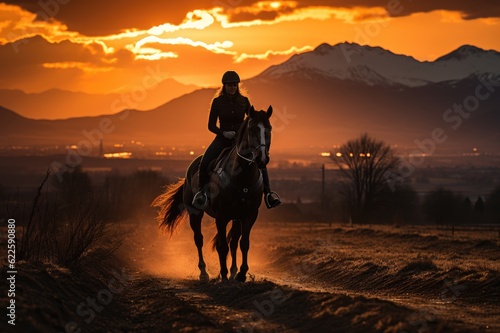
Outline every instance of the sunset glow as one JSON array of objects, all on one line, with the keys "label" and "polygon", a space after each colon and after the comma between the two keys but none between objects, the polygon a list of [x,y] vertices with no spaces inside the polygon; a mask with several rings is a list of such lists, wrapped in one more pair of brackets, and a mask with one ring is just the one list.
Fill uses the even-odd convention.
[{"label": "sunset glow", "polygon": [[[95,16],[79,12],[76,4],[69,2],[50,11],[35,4],[24,7],[6,2],[0,2],[0,47],[3,60],[10,64],[0,80],[0,88],[37,92],[55,88],[92,93],[108,93],[123,90],[125,81],[128,86],[140,85],[148,67],[158,66],[166,76],[185,84],[193,84],[200,87],[213,87],[219,84],[221,73],[230,68],[238,71],[243,79],[251,78],[271,66],[283,62],[293,55],[311,50],[322,43],[336,44],[344,41],[373,46],[380,46],[395,53],[409,55],[420,60],[432,60],[467,43],[486,49],[500,49],[500,19],[486,10],[475,19],[466,19],[468,9],[454,10],[436,5],[434,10],[419,10],[402,2],[367,5],[360,1],[347,5],[343,2],[311,5],[300,1],[252,1],[234,5],[221,3],[210,6],[201,2],[199,7],[184,5],[178,8],[171,4],[164,4],[146,9],[127,1],[119,8],[104,5]],[[111,22],[105,18],[106,13],[113,14],[117,21]],[[136,11],[147,11],[153,15],[131,15]],[[28,74],[33,80],[25,80]]]}]

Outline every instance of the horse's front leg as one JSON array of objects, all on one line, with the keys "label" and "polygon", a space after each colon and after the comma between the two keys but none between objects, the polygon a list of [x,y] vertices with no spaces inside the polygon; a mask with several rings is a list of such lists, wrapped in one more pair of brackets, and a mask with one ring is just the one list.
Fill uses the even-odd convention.
[{"label": "horse's front leg", "polygon": [[229,236],[230,242],[230,248],[232,260],[232,262],[230,270],[230,279],[235,279],[237,272],[237,251],[239,242],[241,235],[241,220],[233,220],[232,225],[232,227],[230,231],[230,238]]},{"label": "horse's front leg", "polygon": [[221,219],[216,219],[217,233],[217,241],[216,248],[219,256],[220,268],[220,273],[222,281],[227,280],[228,269],[227,268],[227,257],[229,250],[228,243],[226,237],[226,228],[229,221],[228,219]]},{"label": "horse's front leg", "polygon": [[200,274],[199,279],[203,282],[209,282],[209,276],[206,270],[206,265],[204,261],[202,250],[203,244],[203,235],[201,231],[201,223],[203,215],[203,212],[200,213],[194,214],[195,213],[190,214],[190,225],[194,233],[194,239],[198,252],[199,259],[198,266],[200,270]]},{"label": "horse's front leg", "polygon": [[240,270],[236,277],[237,281],[246,282],[246,274],[249,268],[248,265],[248,253],[250,245],[250,232],[253,225],[256,219],[256,215],[255,218],[247,219],[242,222],[242,233],[240,241],[240,247],[242,254],[242,263],[240,267]]}]

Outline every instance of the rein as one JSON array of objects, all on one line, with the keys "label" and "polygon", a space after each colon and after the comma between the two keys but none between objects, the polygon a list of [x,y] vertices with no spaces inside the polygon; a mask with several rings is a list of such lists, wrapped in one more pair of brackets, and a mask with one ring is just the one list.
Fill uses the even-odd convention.
[{"label": "rein", "polygon": [[[260,144],[255,147],[250,147],[242,152],[240,150],[241,145],[250,145],[252,139],[250,136],[249,127],[247,123],[246,132],[248,133],[241,133],[247,136],[247,142],[241,140],[245,136],[241,136],[237,143],[233,147],[231,151],[224,158],[215,170],[218,176],[217,179],[220,185],[224,188],[226,188],[244,201],[254,193],[258,191],[262,186],[263,182],[263,177],[257,165],[259,177],[254,183],[246,187],[236,184],[232,179],[232,175],[226,171],[226,166],[234,150],[236,151],[236,155],[244,161],[248,163],[248,167],[253,163],[257,164],[256,159],[258,155],[257,151],[263,147],[265,148],[265,154],[268,155],[268,149],[266,144],[263,141],[261,136]],[[251,157],[244,156],[248,150],[250,151]]]},{"label": "rein", "polygon": [[260,145],[254,148],[251,152],[252,153],[252,157],[251,159],[246,157],[241,154],[239,150],[237,150],[237,155],[244,160],[250,163],[249,164],[255,163],[256,154],[254,152],[258,150],[258,149],[262,147],[266,147],[267,150],[267,148],[265,144],[260,144]]},{"label": "rein", "polygon": [[263,182],[262,174],[259,169],[259,178],[251,186],[247,187],[243,187],[236,184],[232,181],[230,176],[225,169],[230,157],[232,150],[236,150],[238,156],[251,163],[248,164],[254,163],[253,159],[251,160],[241,155],[238,151],[235,146],[229,151],[227,155],[222,162],[219,168],[216,169],[216,171],[220,185],[228,189],[235,194],[241,197],[242,201],[243,201],[254,193],[259,190]]},{"label": "rein", "polygon": [[[249,165],[253,163],[255,163],[255,159],[257,155],[256,156],[255,152],[262,147],[266,148],[266,155],[268,152],[266,144],[261,143],[261,144],[255,147],[251,150],[252,157],[251,159],[244,156],[240,153],[239,149],[237,149],[237,155],[241,158],[249,163]],[[249,126],[246,127],[247,131],[247,137],[248,135],[247,141],[250,142],[251,142],[250,137],[250,133],[249,135],[248,130]]]}]

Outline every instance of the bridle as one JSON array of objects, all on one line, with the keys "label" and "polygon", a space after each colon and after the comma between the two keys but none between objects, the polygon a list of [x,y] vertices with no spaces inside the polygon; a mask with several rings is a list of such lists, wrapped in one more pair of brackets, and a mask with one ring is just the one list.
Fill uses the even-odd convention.
[{"label": "bridle", "polygon": [[238,149],[237,151],[237,155],[244,160],[248,162],[249,162],[249,164],[255,163],[255,158],[259,155],[255,153],[262,147],[265,147],[265,152],[267,156],[268,154],[268,150],[267,145],[263,144],[260,144],[260,145],[254,148],[250,151],[252,155],[252,158],[248,158],[242,155]]},{"label": "bridle", "polygon": [[[237,147],[237,155],[242,159],[246,161],[249,165],[256,162],[255,160],[258,155],[257,151],[263,147],[265,148],[264,152],[265,156],[269,156],[269,151],[268,146],[264,141],[263,143],[261,139],[261,143],[255,147],[252,148],[250,147],[244,150],[250,150],[250,152],[252,156],[251,158],[245,157],[240,151],[240,147]],[[248,138],[248,142],[251,142],[251,140],[249,128],[251,126],[247,126],[246,129]]]}]

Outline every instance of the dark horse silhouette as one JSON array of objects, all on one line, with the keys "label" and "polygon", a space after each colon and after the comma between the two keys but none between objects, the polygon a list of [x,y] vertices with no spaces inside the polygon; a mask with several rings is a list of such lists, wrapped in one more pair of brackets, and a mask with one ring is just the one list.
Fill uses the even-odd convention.
[{"label": "dark horse silhouette", "polygon": [[[214,246],[218,253],[220,264],[220,275],[222,280],[227,280],[228,269],[226,263],[228,252],[230,247],[232,259],[230,278],[245,282],[248,269],[248,253],[250,242],[250,231],[258,216],[258,210],[261,204],[263,192],[262,176],[259,169],[265,167],[269,161],[269,152],[271,140],[271,125],[269,119],[272,113],[271,105],[267,111],[255,111],[252,105],[248,116],[239,129],[235,144],[231,150],[221,154],[210,170],[214,170],[207,188],[207,195],[209,199],[209,205],[203,210],[196,209],[192,204],[193,197],[198,187],[198,170],[201,156],[195,159],[187,169],[186,177],[181,179],[176,183],[167,186],[166,190],[153,201],[152,206],[159,207],[158,220],[160,227],[172,233],[180,222],[184,220],[187,212],[189,217],[199,258],[200,280],[205,281],[209,279],[202,253],[203,237],[201,230],[202,218],[205,212],[216,220],[217,234],[214,239]],[[238,242],[242,253],[242,262],[238,274],[236,261]],[[230,220],[234,221],[230,231],[226,237],[226,228]]]}]

